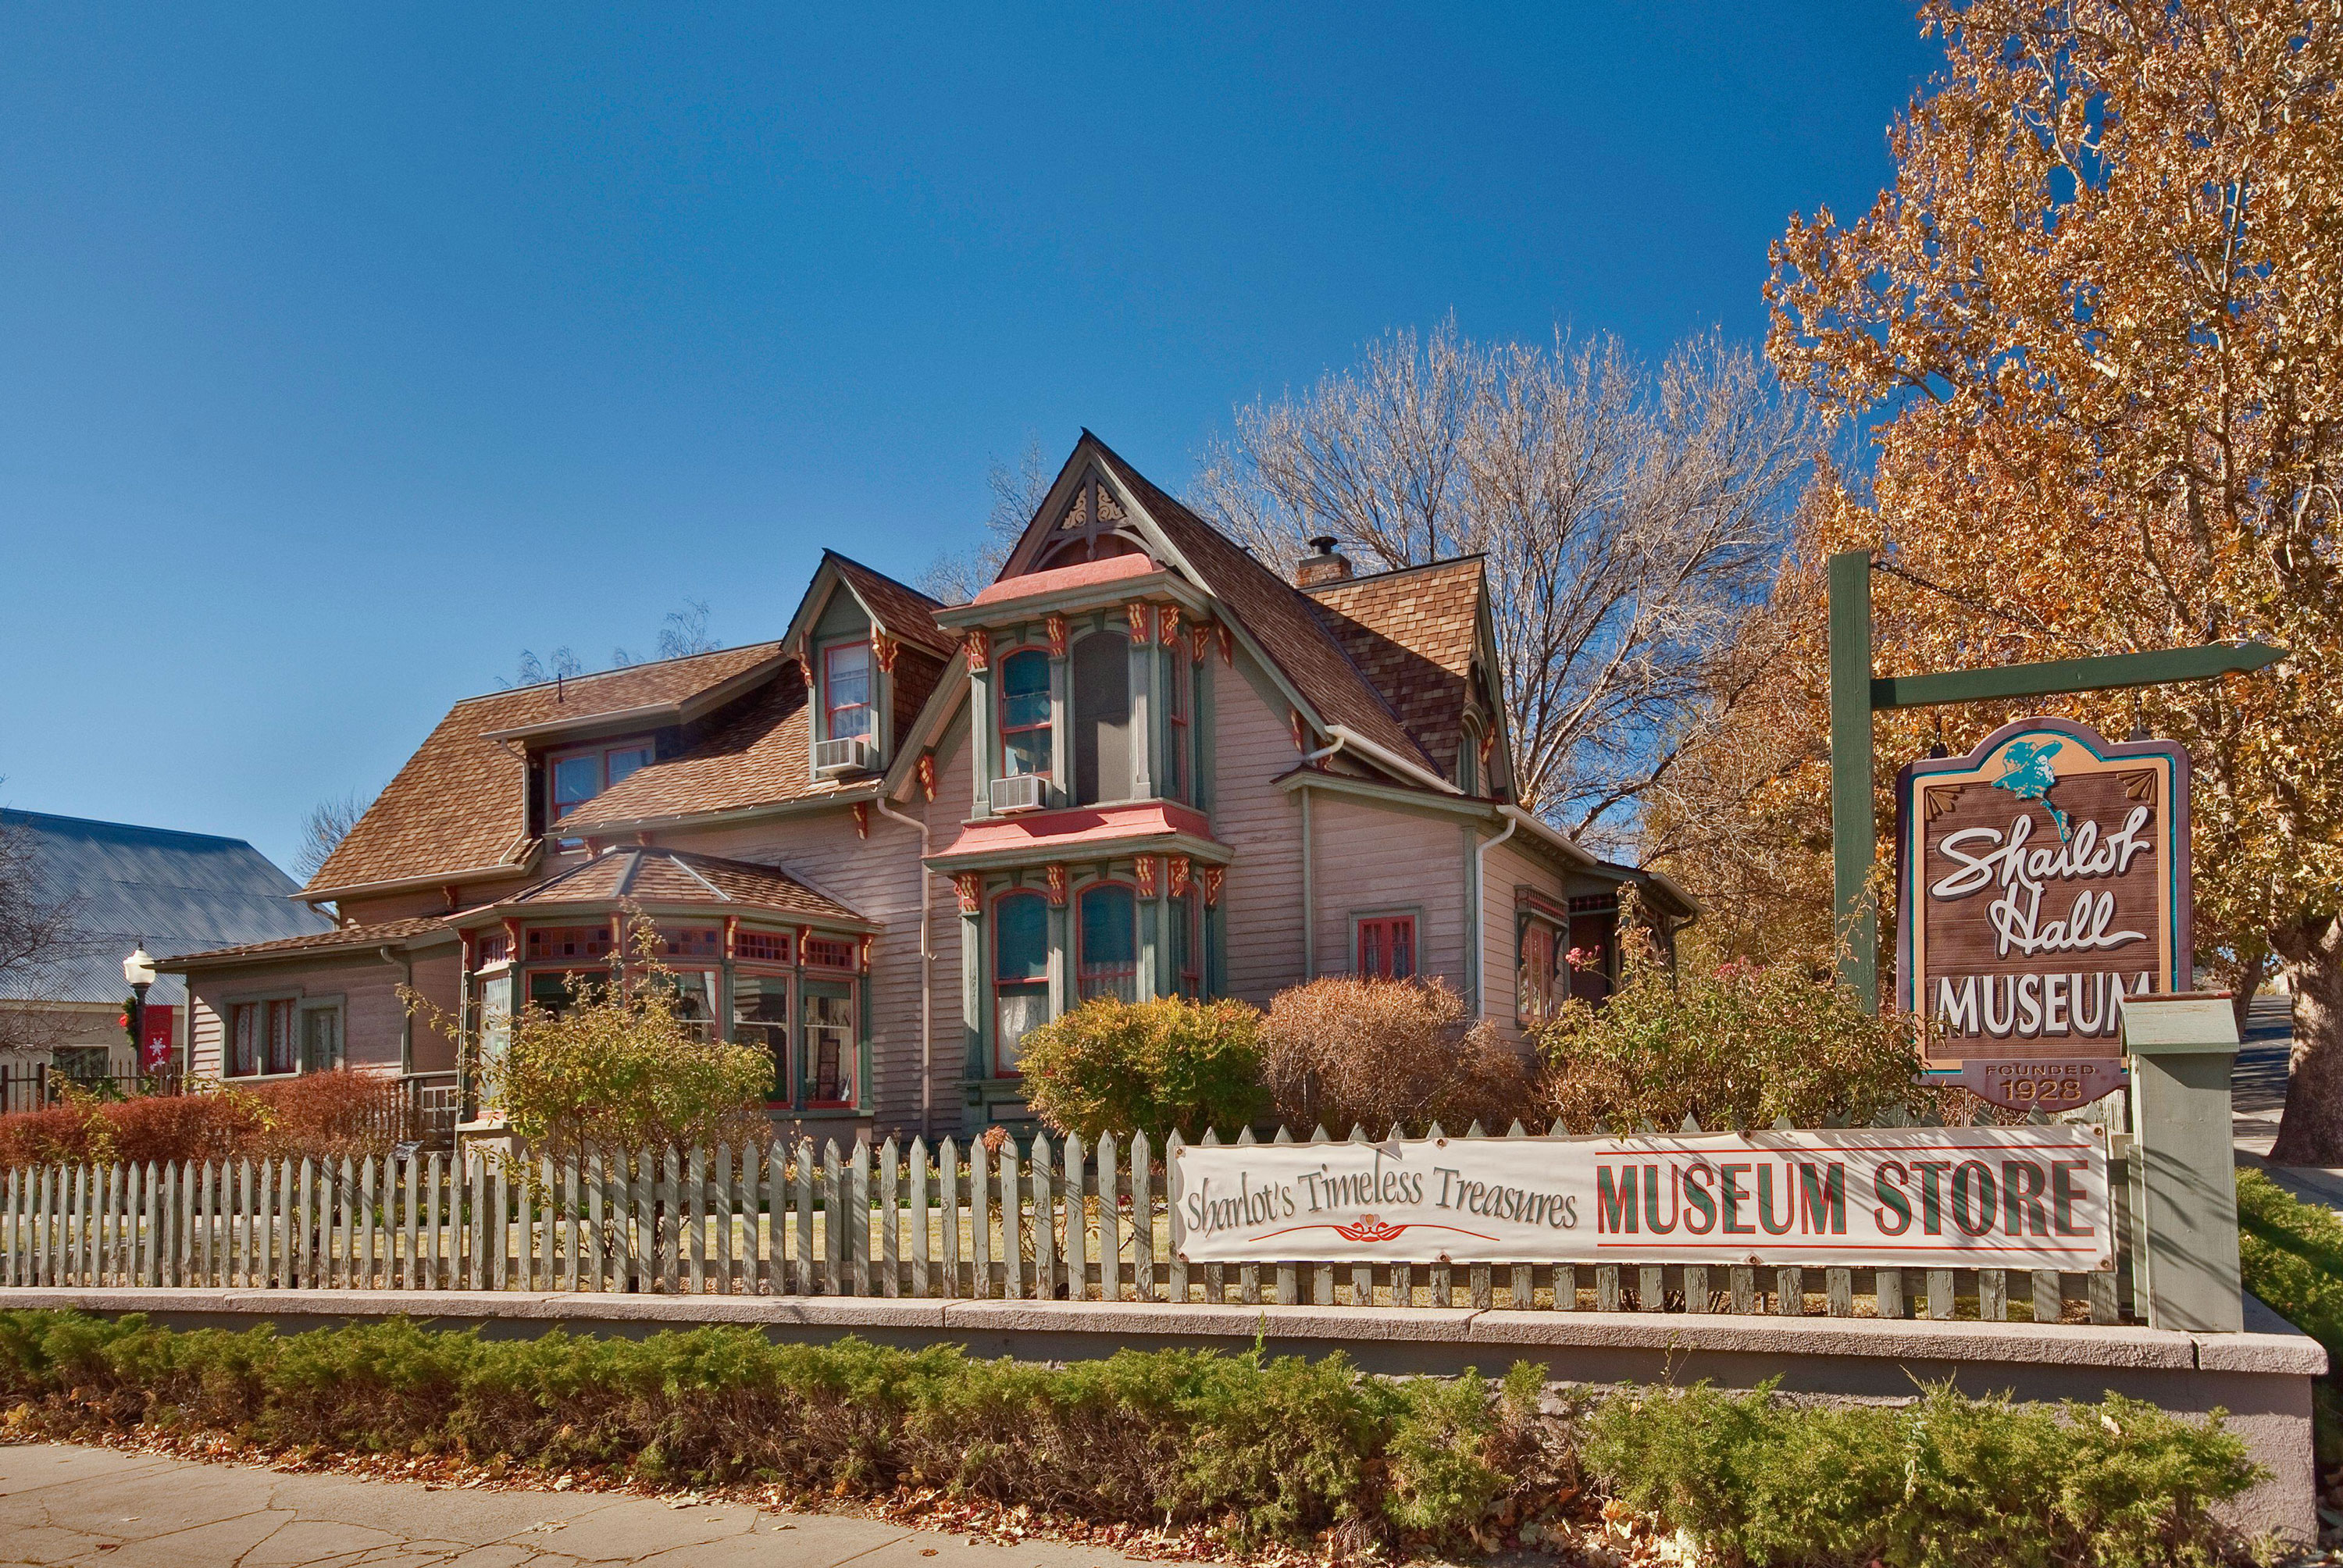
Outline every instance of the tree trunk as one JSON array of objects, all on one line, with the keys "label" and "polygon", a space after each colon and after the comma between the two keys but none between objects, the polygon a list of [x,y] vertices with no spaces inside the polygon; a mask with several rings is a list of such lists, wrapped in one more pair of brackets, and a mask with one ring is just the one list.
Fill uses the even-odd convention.
[{"label": "tree trunk", "polygon": [[2343,1166],[2343,916],[2307,920],[2272,932],[2273,946],[2284,964],[2293,994],[2293,1042],[2287,1099],[2280,1128],[2270,1156],[2275,1164],[2318,1166]]}]

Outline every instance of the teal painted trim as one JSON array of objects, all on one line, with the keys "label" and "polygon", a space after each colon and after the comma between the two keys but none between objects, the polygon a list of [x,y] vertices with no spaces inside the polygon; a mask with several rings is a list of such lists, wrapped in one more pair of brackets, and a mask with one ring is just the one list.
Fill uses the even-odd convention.
[{"label": "teal painted trim", "polygon": [[[1216,999],[1227,994],[1228,978],[1227,931],[1224,906],[1221,904],[1206,905],[1204,916],[1206,956],[1205,992],[1208,999]],[[1222,899],[1227,896],[1224,882]]]},{"label": "teal painted trim", "polygon": [[2256,641],[2241,645],[2207,645],[2191,648],[1904,677],[1876,678],[1870,681],[1871,706],[1878,710],[2192,681],[2260,670],[2288,656],[2286,650]]},{"label": "teal painted trim", "polygon": [[[1159,648],[1151,636],[1144,643],[1129,642],[1130,712],[1128,729],[1130,755],[1129,799],[1153,799],[1155,761],[1161,752],[1159,733],[1161,704],[1157,702]],[[1128,639],[1127,625],[1122,635]]]},{"label": "teal painted trim", "polygon": [[964,1043],[963,1077],[971,1082],[989,1074],[982,1005],[983,978],[986,959],[984,932],[985,921],[980,912],[963,915],[961,941]]},{"label": "teal painted trim", "polygon": [[1874,755],[1870,558],[1866,550],[1833,555],[1828,561],[1828,600],[1835,935],[1839,947],[1839,980],[1855,991],[1865,1010],[1877,1010],[1877,919],[1865,896],[1875,849],[1875,825],[1872,775]]},{"label": "teal painted trim", "polygon": [[970,759],[973,784],[971,819],[989,818],[990,780],[993,778],[997,749],[993,692],[992,669],[971,670],[970,696]]},{"label": "teal painted trim", "polygon": [[[1192,733],[1194,749],[1192,790],[1197,809],[1210,815],[1216,802],[1216,715],[1213,674],[1213,647],[1208,646],[1205,657],[1195,662]],[[1211,641],[1217,645],[1217,635]]]}]

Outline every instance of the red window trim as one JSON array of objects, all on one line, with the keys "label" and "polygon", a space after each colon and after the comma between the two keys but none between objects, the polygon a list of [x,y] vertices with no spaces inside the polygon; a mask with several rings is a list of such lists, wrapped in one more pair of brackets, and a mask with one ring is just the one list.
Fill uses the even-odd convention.
[{"label": "red window trim", "polygon": [[[875,658],[871,655],[868,638],[841,638],[821,646],[821,699],[824,724],[822,739],[840,738],[836,721],[838,713],[854,710],[867,711],[871,717],[870,728],[863,733],[876,744],[876,689],[878,670]],[[832,659],[842,651],[860,648],[865,656],[866,699],[859,703],[840,706],[832,704]]]},{"label": "red window trim", "polygon": [[[1002,981],[1000,975],[998,941],[1000,908],[1014,899],[1031,899],[1048,905],[1043,894],[1033,888],[1011,887],[994,895],[990,905],[993,952],[987,984],[991,1001],[992,1040],[990,1050],[990,1065],[994,1078],[1021,1079],[1021,1071],[1004,1066],[1001,1058],[1001,1038],[1000,1004]],[[1029,980],[1008,982],[1021,987],[1038,986],[1046,999],[1048,988],[1045,956],[1045,973],[1039,981]]]},{"label": "red window trim", "polygon": [[[1358,918],[1354,922],[1354,972],[1363,977],[1411,979],[1422,974],[1416,918],[1413,913]],[[1397,950],[1397,937],[1402,928],[1405,929],[1408,966],[1406,974],[1393,975],[1390,962],[1371,970],[1367,963],[1368,932],[1379,929],[1384,935],[1383,953],[1387,961]]]},{"label": "red window trim", "polygon": [[[1006,706],[1008,699],[1006,668],[1010,659],[1027,653],[1040,654],[1046,664],[1051,654],[1044,645],[1021,644],[995,657],[992,664],[1001,673],[994,697],[994,719],[999,737],[999,759],[1005,769],[1010,754],[1009,737],[1040,731],[1047,737],[1052,727],[1048,715],[1035,724],[1012,726],[1008,723]],[[1051,737],[1041,749],[1046,759],[1054,763],[1054,739]],[[1046,766],[1041,770],[1045,775],[1050,769]]]}]

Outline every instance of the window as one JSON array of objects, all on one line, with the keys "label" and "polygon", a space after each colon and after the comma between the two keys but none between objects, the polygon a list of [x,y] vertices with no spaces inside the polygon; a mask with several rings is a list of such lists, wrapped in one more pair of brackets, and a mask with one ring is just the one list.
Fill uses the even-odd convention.
[{"label": "window", "polygon": [[1131,886],[1108,883],[1086,890],[1079,899],[1078,969],[1078,996],[1082,1000],[1110,995],[1126,1001],[1137,1001],[1136,898]]},{"label": "window", "polygon": [[871,700],[871,656],[868,642],[858,641],[830,646],[823,653],[824,739],[872,738],[875,729]]},{"label": "window", "polygon": [[740,971],[734,980],[732,1039],[763,1051],[770,1060],[772,1075],[768,1098],[770,1101],[787,1104],[794,1096],[789,1053],[789,976]]},{"label": "window", "polygon": [[809,967],[852,970],[857,967],[857,944],[849,939],[808,935],[802,942],[803,963]]},{"label": "window", "polygon": [[296,1001],[291,999],[269,1001],[266,1005],[267,1050],[266,1071],[272,1074],[288,1074],[297,1070],[296,1039]]},{"label": "window", "polygon": [[337,1005],[305,1007],[300,1013],[300,1071],[307,1072],[328,1071],[342,1066],[343,1045],[341,1009]]},{"label": "window", "polygon": [[790,963],[790,937],[785,933],[739,931],[736,940],[736,957],[744,961],[768,962],[785,965]]},{"label": "window", "polygon": [[721,930],[716,928],[686,928],[659,932],[660,950],[664,957],[716,958],[721,954]]},{"label": "window", "polygon": [[613,932],[608,923],[592,926],[541,928],[529,929],[526,937],[526,955],[530,961],[584,959],[591,961],[606,959],[613,948]]},{"label": "window", "polygon": [[1000,714],[1002,776],[1021,776],[1049,772],[1051,759],[1050,669],[1047,654],[1038,649],[1025,649],[1010,655],[1001,665]]},{"label": "window", "polygon": [[1545,921],[1533,918],[1526,921],[1520,939],[1516,984],[1516,1020],[1524,1027],[1535,1026],[1551,1017],[1558,997],[1555,984],[1557,955],[1556,930]]},{"label": "window", "polygon": [[1078,804],[1128,799],[1131,789],[1129,646],[1126,635],[1111,630],[1089,635],[1073,645],[1071,678],[1075,734],[1075,792]]},{"label": "window", "polygon": [[813,1107],[850,1107],[856,1102],[857,1028],[854,982],[844,980],[806,980],[803,985],[802,1052],[805,1065],[807,1103]]},{"label": "window", "polygon": [[558,822],[608,788],[618,784],[654,760],[653,746],[639,739],[618,743],[604,743],[549,754],[552,819]]},{"label": "window", "polygon": [[1574,900],[1569,939],[1577,961],[1570,967],[1569,994],[1593,1003],[1606,1000],[1613,990],[1612,970],[1615,953],[1617,916],[1614,899],[1604,899],[1610,908],[1582,911],[1579,900]]},{"label": "window", "polygon": [[1480,728],[1474,720],[1467,719],[1461,727],[1456,773],[1458,788],[1466,795],[1476,795],[1480,792],[1479,760]]},{"label": "window", "polygon": [[996,1073],[1005,1077],[1017,1075],[1022,1039],[1048,1019],[1049,921],[1047,902],[1037,893],[1019,892],[1003,896],[994,905],[994,1050]]},{"label": "window", "polygon": [[1415,919],[1411,915],[1362,919],[1357,921],[1357,973],[1362,976],[1407,980],[1416,974]]},{"label": "window", "polygon": [[256,1003],[236,1003],[230,1008],[226,1071],[231,1076],[249,1076],[260,1071],[260,1005]]},{"label": "window", "polygon": [[592,999],[608,981],[608,970],[534,970],[528,973],[528,1003],[548,1016],[558,1017],[568,1011],[575,1001]]},{"label": "window", "polygon": [[1172,968],[1179,995],[1192,1000],[1201,1000],[1204,994],[1203,974],[1205,942],[1202,901],[1192,887],[1189,892],[1172,900],[1170,907]]},{"label": "window", "polygon": [[1163,791],[1171,799],[1189,800],[1189,773],[1191,743],[1190,688],[1193,677],[1182,643],[1172,647],[1168,665],[1167,741],[1168,754],[1165,760]]}]

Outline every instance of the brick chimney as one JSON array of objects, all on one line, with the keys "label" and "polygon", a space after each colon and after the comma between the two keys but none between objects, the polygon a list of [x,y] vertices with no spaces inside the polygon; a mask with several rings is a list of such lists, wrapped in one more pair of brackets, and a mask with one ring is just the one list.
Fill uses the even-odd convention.
[{"label": "brick chimney", "polygon": [[1336,539],[1330,536],[1319,536],[1308,540],[1312,551],[1296,563],[1293,580],[1298,588],[1307,588],[1349,578],[1353,576],[1352,562],[1336,549]]}]

